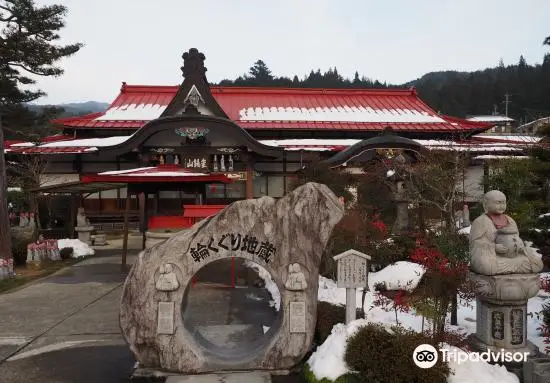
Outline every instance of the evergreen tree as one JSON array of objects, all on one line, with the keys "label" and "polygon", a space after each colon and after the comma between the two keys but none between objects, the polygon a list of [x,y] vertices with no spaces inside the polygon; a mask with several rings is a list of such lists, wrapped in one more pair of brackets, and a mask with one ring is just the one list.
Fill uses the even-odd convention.
[{"label": "evergreen tree", "polygon": [[254,64],[249,70],[249,79],[256,83],[255,85],[267,85],[274,80],[274,78],[266,64],[261,60],[257,60]]},{"label": "evergreen tree", "polygon": [[5,183],[6,175],[5,167],[2,116],[9,122],[16,114],[21,119],[23,113],[28,117],[20,105],[35,100],[45,93],[37,89],[30,90],[28,86],[36,83],[28,74],[42,76],[59,76],[64,72],[61,68],[55,65],[60,59],[70,56],[75,53],[81,48],[81,44],[58,45],[54,44],[60,37],[57,32],[64,27],[67,8],[62,5],[37,6],[33,0],[0,0],[0,151],[0,201],[0,257],[11,260],[11,243],[5,193],[6,187]]},{"label": "evergreen tree", "polygon": [[549,36],[544,40],[543,44],[546,45],[550,45],[550,36]]}]

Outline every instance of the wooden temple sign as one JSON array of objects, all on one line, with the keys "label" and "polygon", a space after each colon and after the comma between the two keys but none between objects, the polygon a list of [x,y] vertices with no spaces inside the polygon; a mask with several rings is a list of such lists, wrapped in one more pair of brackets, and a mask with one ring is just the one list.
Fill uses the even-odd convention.
[{"label": "wooden temple sign", "polygon": [[245,172],[233,172],[229,173],[224,173],[226,176],[234,181],[246,181],[247,179],[247,173]]},{"label": "wooden temple sign", "polygon": [[337,286],[340,288],[359,288],[367,286],[367,275],[368,271],[367,264],[371,257],[354,249],[350,249],[332,258],[337,262]]},{"label": "wooden temple sign", "polygon": [[195,157],[185,157],[182,162],[181,165],[186,168],[195,169],[205,170],[209,170],[209,162],[208,157],[204,156],[197,156]]}]

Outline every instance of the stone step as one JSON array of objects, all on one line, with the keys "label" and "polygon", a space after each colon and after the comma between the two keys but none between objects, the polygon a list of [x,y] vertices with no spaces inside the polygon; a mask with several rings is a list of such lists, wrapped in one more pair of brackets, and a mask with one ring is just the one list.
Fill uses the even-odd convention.
[{"label": "stone step", "polygon": [[246,383],[271,383],[271,374],[265,372],[252,371],[254,372],[230,373],[204,374],[198,375],[174,376],[170,376],[166,379],[166,383]]}]

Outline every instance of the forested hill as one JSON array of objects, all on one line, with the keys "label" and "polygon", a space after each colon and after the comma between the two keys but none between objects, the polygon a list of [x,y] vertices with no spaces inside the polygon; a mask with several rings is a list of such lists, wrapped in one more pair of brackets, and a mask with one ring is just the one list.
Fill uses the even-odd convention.
[{"label": "forested hill", "polygon": [[356,72],[353,79],[344,78],[334,67],[324,72],[312,71],[301,79],[296,75],[292,78],[274,76],[262,60],[258,60],[250,69],[248,73],[233,80],[223,80],[217,85],[232,86],[269,86],[315,88],[406,88],[414,86],[422,99],[434,109],[444,114],[460,117],[479,114],[505,113],[506,94],[508,94],[508,115],[520,121],[530,121],[539,117],[550,116],[550,53],[544,59],[542,64],[528,65],[522,56],[517,64],[505,66],[502,62],[496,67],[473,72],[459,72],[455,71],[431,72],[413,81],[403,84],[387,84],[371,79]]}]

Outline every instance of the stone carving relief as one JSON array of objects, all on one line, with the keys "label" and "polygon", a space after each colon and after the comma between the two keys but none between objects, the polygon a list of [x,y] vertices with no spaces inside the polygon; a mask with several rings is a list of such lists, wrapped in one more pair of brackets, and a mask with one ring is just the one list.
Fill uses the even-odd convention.
[{"label": "stone carving relief", "polygon": [[524,340],[523,338],[524,328],[523,330],[524,322],[524,317],[522,309],[518,308],[519,309],[512,309],[510,314],[511,318],[511,324],[510,322],[511,332],[511,345],[517,345],[522,344]]},{"label": "stone carving relief", "polygon": [[301,266],[297,263],[288,265],[288,274],[287,279],[285,285],[285,289],[293,291],[301,291],[307,289],[307,282],[306,278],[304,274],[301,270]]},{"label": "stone carving relief", "polygon": [[496,311],[492,313],[492,335],[494,339],[502,340],[504,337],[504,314],[501,312]]},{"label": "stone carving relief", "polygon": [[161,266],[159,270],[159,276],[156,283],[156,290],[168,292],[177,290],[180,286],[174,268],[176,267],[169,263]]}]

